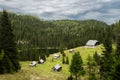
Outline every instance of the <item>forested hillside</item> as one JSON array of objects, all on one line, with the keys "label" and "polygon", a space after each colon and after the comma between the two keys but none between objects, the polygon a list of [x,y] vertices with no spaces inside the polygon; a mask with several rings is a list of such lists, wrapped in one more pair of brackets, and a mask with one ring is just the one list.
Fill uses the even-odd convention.
[{"label": "forested hillside", "polygon": [[[19,54],[20,52],[20,57],[22,54],[21,60],[33,60],[38,59],[38,55],[45,54],[53,53],[56,49],[56,51],[62,51],[67,48],[68,49],[73,48],[78,46],[82,46],[90,39],[97,39],[101,44],[104,40],[105,34],[108,34],[112,32],[113,31],[109,28],[112,28],[106,24],[106,23],[95,20],[85,20],[81,21],[73,20],[59,20],[49,21],[41,20],[37,18],[32,16],[16,14],[12,13],[9,13],[9,16],[13,27],[14,33],[16,36],[16,41],[18,48]],[[110,31],[106,31],[108,30],[108,27]],[[25,56],[26,55],[28,56]]]},{"label": "forested hillside", "polygon": [[[53,80],[53,78],[59,78],[65,80],[65,79],[69,80],[73,80],[74,77],[77,80],[84,78],[85,80],[89,79],[90,80],[120,80],[120,69],[119,71],[120,65],[120,21],[117,22],[111,25],[107,25],[106,23],[100,21],[94,20],[84,20],[80,21],[76,20],[57,20],[49,21],[41,20],[35,17],[26,15],[21,15],[12,13],[8,13],[4,10],[3,9],[2,16],[0,12],[0,48],[1,52],[0,57],[0,74],[18,72],[18,74],[18,75],[22,76],[20,74],[24,75],[29,80],[28,74],[29,75],[33,75],[33,71],[35,71],[34,75],[41,74],[47,76],[46,79],[51,78],[51,80]],[[24,62],[32,60],[37,61],[41,59],[43,59],[44,62],[45,60],[45,64],[41,65],[40,65],[32,70],[31,68],[28,68],[28,62]],[[98,46],[95,48],[88,48],[84,47],[85,43],[90,39],[97,40],[102,44]],[[58,63],[62,65],[63,66],[62,70],[60,74],[59,73],[55,73],[51,71],[51,68],[55,71],[53,66],[57,63],[58,65]],[[55,53],[59,55],[58,59],[54,59],[52,54],[50,53]],[[19,63],[19,59],[24,61],[22,64],[22,68]],[[25,75],[28,70],[28,72],[26,76],[22,73],[25,71]],[[3,80],[8,80],[5,75],[5,79],[3,77]],[[49,77],[47,73],[51,74]],[[21,71],[19,73],[18,71],[20,70],[21,67]],[[33,76],[30,78],[34,79]],[[84,46],[82,47],[77,47],[79,46]],[[38,73],[40,72],[44,72],[43,73]],[[59,74],[60,77],[58,77],[58,74]],[[73,51],[69,51],[69,50],[69,49]],[[44,71],[43,70],[45,67]],[[41,78],[40,76],[39,79]]]}]

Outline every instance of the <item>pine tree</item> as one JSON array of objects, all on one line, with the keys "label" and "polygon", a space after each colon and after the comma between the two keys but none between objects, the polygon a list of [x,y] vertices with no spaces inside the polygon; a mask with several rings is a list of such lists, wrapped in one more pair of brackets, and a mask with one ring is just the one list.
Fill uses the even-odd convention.
[{"label": "pine tree", "polygon": [[69,64],[69,60],[67,55],[66,60],[66,64]]},{"label": "pine tree", "polygon": [[65,57],[63,56],[62,60],[62,64],[65,64]]},{"label": "pine tree", "polygon": [[95,61],[99,66],[100,62],[100,56],[96,51],[94,55],[93,56],[93,57]]},{"label": "pine tree", "polygon": [[1,24],[0,31],[0,53],[2,49],[3,51],[4,49],[4,58],[0,61],[1,63],[0,64],[2,64],[3,68],[2,72],[5,73],[11,73],[15,71],[17,72],[20,68],[19,62],[18,59],[18,55],[15,41],[15,37],[13,33],[12,26],[9,19],[8,14],[4,9],[1,17],[1,21],[0,26]]},{"label": "pine tree", "polygon": [[4,56],[4,50],[2,50],[0,54],[0,60],[2,60]]},{"label": "pine tree", "polygon": [[78,80],[78,77],[84,73],[84,70],[82,66],[83,64],[83,62],[79,53],[80,52],[77,52],[73,55],[70,67],[70,70],[71,74],[75,76],[75,80]]},{"label": "pine tree", "polygon": [[63,52],[62,55],[64,57],[67,55]]},{"label": "pine tree", "polygon": [[120,55],[120,21],[115,24],[115,29],[114,29],[116,41],[117,47],[116,53],[116,57],[119,57]]},{"label": "pine tree", "polygon": [[114,70],[112,72],[111,78],[112,76],[111,80],[120,80],[120,56],[119,58],[116,62],[114,68]]},{"label": "pine tree", "polygon": [[105,50],[102,52],[104,53],[101,59],[100,64],[100,74],[102,79],[105,80],[109,80],[112,68],[113,62],[114,64],[112,53],[112,40],[111,35],[113,35],[109,32],[111,32],[110,28],[106,30],[108,31],[106,32],[108,32],[105,37],[104,40],[103,45],[104,43]]},{"label": "pine tree", "polygon": [[115,63],[113,64],[114,66],[113,67],[112,76],[111,74],[112,79],[110,80],[120,80],[120,76],[119,78],[120,72],[120,21],[118,22],[114,25],[115,29],[115,35],[117,47],[115,55]]},{"label": "pine tree", "polygon": [[71,74],[70,76],[68,76],[67,80],[73,80],[73,78]]},{"label": "pine tree", "polygon": [[87,62],[88,72],[89,76],[88,80],[96,80],[95,70],[95,66],[96,66],[95,62],[91,56],[89,55],[88,54]]},{"label": "pine tree", "polygon": [[5,69],[3,61],[3,59],[5,55],[4,50],[2,50],[0,54],[0,74],[2,74],[6,71],[4,71]]}]

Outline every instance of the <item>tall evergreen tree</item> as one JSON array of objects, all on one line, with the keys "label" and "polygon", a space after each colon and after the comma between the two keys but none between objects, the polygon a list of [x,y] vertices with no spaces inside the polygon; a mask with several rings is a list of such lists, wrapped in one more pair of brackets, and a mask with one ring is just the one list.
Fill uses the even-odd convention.
[{"label": "tall evergreen tree", "polygon": [[75,80],[78,80],[78,77],[83,74],[84,70],[82,66],[83,66],[83,62],[81,57],[79,53],[80,52],[77,52],[73,55],[70,67],[70,70],[71,74],[75,76]]},{"label": "tall evergreen tree", "polygon": [[4,52],[4,56],[2,60],[1,59],[0,63],[2,67],[2,69],[0,66],[0,71],[3,71],[0,73],[11,73],[15,71],[17,72],[20,68],[20,64],[19,63],[17,50],[15,40],[15,35],[14,37],[12,26],[8,16],[8,12],[7,14],[6,10],[3,10],[2,17],[1,15],[1,19],[0,22],[1,20],[0,26],[1,24],[0,29],[0,53],[2,49]]},{"label": "tall evergreen tree", "polygon": [[88,74],[89,75],[88,80],[97,80],[95,73],[95,70],[96,64],[93,58],[89,55],[88,54],[87,61]]},{"label": "tall evergreen tree", "polygon": [[95,61],[99,66],[100,63],[100,53],[99,55],[96,51],[93,56],[93,57]]},{"label": "tall evergreen tree", "polygon": [[100,67],[100,71],[101,79],[104,80],[109,80],[110,78],[110,76],[112,68],[113,62],[114,64],[112,53],[112,41],[111,34],[112,36],[111,32],[112,32],[110,27],[108,27],[107,32],[108,32],[105,37],[104,40],[103,45],[104,43],[105,50],[103,50],[103,55],[101,59]]},{"label": "tall evergreen tree", "polygon": [[62,60],[62,64],[65,64],[65,57],[63,55]]},{"label": "tall evergreen tree", "polygon": [[111,80],[120,80],[120,56],[116,62],[115,61],[113,72],[112,70]]},{"label": "tall evergreen tree", "polygon": [[69,64],[69,60],[67,55],[66,58],[66,64]]},{"label": "tall evergreen tree", "polygon": [[2,50],[0,54],[0,60],[2,60],[4,56],[4,51]]},{"label": "tall evergreen tree", "polygon": [[120,73],[120,21],[118,22],[114,25],[114,31],[115,29],[114,33],[115,31],[115,35],[117,47],[115,55],[115,61],[112,73],[111,77],[113,78],[110,80],[120,80],[120,75],[119,77]]},{"label": "tall evergreen tree", "polygon": [[116,57],[119,57],[120,55],[120,21],[116,23],[115,26],[114,30],[115,34],[114,32],[115,35],[117,47],[116,53]]}]

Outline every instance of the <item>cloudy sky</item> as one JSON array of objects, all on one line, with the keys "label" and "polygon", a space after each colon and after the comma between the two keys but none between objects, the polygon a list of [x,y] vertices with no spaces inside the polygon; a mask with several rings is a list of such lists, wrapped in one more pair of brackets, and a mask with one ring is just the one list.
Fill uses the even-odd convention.
[{"label": "cloudy sky", "polygon": [[23,14],[27,14],[37,16],[40,18],[49,20],[66,19],[78,20],[91,19],[95,19],[103,21],[108,23],[109,24],[113,23],[119,20],[120,18],[120,0],[0,0],[0,11],[4,9],[8,10],[12,12]]}]

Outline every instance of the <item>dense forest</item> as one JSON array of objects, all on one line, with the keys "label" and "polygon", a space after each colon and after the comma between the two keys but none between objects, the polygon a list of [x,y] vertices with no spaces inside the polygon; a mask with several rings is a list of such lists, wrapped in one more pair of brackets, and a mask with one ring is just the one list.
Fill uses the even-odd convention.
[{"label": "dense forest", "polygon": [[[19,58],[24,61],[27,60],[38,60],[38,58],[40,58],[46,60],[46,57],[48,57],[50,53],[54,53],[60,51],[62,54],[63,60],[62,58],[62,63],[65,64],[69,64],[69,62],[68,55],[65,60],[65,55],[64,50],[74,48],[80,46],[84,46],[87,41],[91,39],[95,40],[95,39],[99,41],[102,45],[103,44],[104,48],[101,49],[102,53],[98,55],[97,51],[93,56],[88,55],[86,66],[83,65],[83,62],[81,56],[79,52],[75,52],[75,54],[73,54],[70,66],[70,71],[71,75],[70,76],[69,75],[67,80],[73,80],[74,77],[76,79],[74,80],[79,80],[80,76],[81,76],[87,73],[86,72],[85,67],[88,67],[88,79],[91,80],[98,80],[96,79],[105,80],[120,80],[120,69],[119,71],[120,65],[120,21],[110,25],[108,25],[104,22],[99,21],[95,20],[81,20],[83,21],[75,20],[58,20],[48,21],[42,20],[32,16],[16,14],[12,13],[7,13],[4,9],[3,11],[0,15],[0,52],[1,50],[0,57],[0,74],[18,72],[20,69]],[[97,73],[95,73],[95,68],[97,69]]]},{"label": "dense forest", "polygon": [[[44,54],[42,55],[47,54],[45,55],[49,56],[49,53],[53,53],[58,51],[62,51],[61,52],[65,49],[68,49],[73,48],[79,46],[84,46],[87,41],[91,39],[96,39],[101,43],[103,43],[105,38],[107,34],[111,34],[108,36],[112,37],[113,42],[114,41],[113,28],[114,28],[112,24],[112,26],[108,25],[104,22],[99,21],[95,20],[81,20],[83,21],[77,20],[58,20],[46,21],[32,16],[9,13],[10,20],[12,25],[13,31],[16,37],[15,40],[16,41],[20,57],[21,60],[38,60],[38,56]],[[0,14],[1,16],[1,12]]]}]

